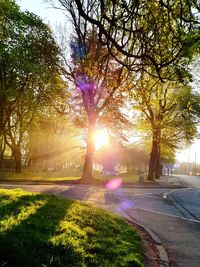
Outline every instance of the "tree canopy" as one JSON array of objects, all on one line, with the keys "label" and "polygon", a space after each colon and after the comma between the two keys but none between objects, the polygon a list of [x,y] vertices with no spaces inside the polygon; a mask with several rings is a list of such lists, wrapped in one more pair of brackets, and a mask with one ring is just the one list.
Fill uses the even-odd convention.
[{"label": "tree canopy", "polygon": [[[121,64],[132,70],[137,71],[144,70],[149,72],[149,66],[153,70],[152,75],[156,75],[161,79],[167,77],[172,78],[175,67],[177,73],[191,58],[196,48],[198,49],[200,40],[199,29],[200,20],[199,11],[199,0],[190,1],[180,0],[173,1],[163,0],[157,1],[151,0],[145,1],[141,1],[130,0],[132,1],[88,0],[83,1],[77,0],[59,0],[55,3],[59,3],[62,9],[73,10],[73,14],[77,22],[87,23],[89,28],[95,27],[98,32],[98,37],[102,45],[106,46],[110,54]],[[118,54],[115,54],[117,49]]]},{"label": "tree canopy", "polygon": [[48,103],[55,106],[60,111],[64,110],[61,103],[66,96],[65,90],[67,85],[62,79],[59,73],[58,65],[59,59],[59,49],[55,42],[50,29],[40,18],[33,14],[28,12],[22,12],[17,4],[13,1],[1,1],[0,6],[0,136],[11,149],[15,159],[20,164],[16,164],[17,171],[21,171],[21,145],[24,138],[24,135],[31,123],[35,114],[41,105],[45,108]]}]

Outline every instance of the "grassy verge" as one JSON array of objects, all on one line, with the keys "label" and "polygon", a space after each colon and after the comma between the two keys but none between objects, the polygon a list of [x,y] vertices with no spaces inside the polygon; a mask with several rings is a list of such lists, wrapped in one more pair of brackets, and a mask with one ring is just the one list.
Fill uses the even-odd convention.
[{"label": "grassy verge", "polygon": [[[138,182],[139,177],[138,175],[130,174],[122,173],[124,174],[119,174],[117,177],[121,178],[122,182],[125,183],[131,183]],[[107,181],[113,178],[116,178],[116,176],[106,176],[100,173],[95,173],[94,171],[94,176],[95,180],[102,181]]]},{"label": "grassy verge", "polygon": [[0,172],[0,181],[8,181],[21,182],[25,181],[42,182],[50,182],[69,181],[75,181],[80,179],[81,175],[81,173],[77,172],[72,173],[60,172],[42,172],[34,173],[28,172],[16,173],[4,172]]},{"label": "grassy verge", "polygon": [[1,218],[0,225],[0,266],[13,267],[46,267],[57,266],[86,267],[90,266],[103,267],[112,267],[129,266],[136,267],[143,266],[142,259],[142,251],[140,242],[140,238],[135,230],[128,225],[125,221],[116,216],[112,215],[105,211],[80,202],[41,194],[28,193],[21,190],[0,190],[0,214]]},{"label": "grassy verge", "polygon": [[[0,181],[4,181],[23,182],[29,182],[27,181],[34,182],[64,182],[77,181],[79,180],[81,176],[81,172],[70,172],[72,173],[66,172],[43,172],[39,173],[23,172],[19,174],[7,172],[0,172]],[[125,183],[131,183],[138,182],[138,175],[121,174],[117,177],[120,177],[124,184]],[[94,178],[98,184],[98,182],[104,182],[116,177],[117,176],[107,176],[103,175],[99,172],[94,172]]]}]

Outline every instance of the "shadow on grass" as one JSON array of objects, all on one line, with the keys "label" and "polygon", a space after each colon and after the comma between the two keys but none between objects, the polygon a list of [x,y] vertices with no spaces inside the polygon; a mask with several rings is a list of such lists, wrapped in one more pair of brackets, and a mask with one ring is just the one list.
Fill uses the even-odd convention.
[{"label": "shadow on grass", "polygon": [[[124,221],[100,209],[88,205],[54,196],[48,195],[26,193],[19,190],[0,190],[0,199],[5,202],[3,207],[0,200],[0,267],[66,267],[120,267],[124,266],[129,267],[142,267],[142,254],[140,244],[140,238],[134,230],[128,227]],[[2,196],[5,192],[6,197]],[[10,199],[6,198],[9,194]]]},{"label": "shadow on grass", "polygon": [[[62,264],[62,255],[66,263],[66,257],[68,257],[68,266],[78,266],[79,256],[74,250],[72,246],[62,251],[51,244],[50,240],[56,234],[59,223],[64,219],[73,201],[63,201],[53,196],[47,196],[38,194],[34,195],[29,195],[19,196],[17,200],[12,201],[6,205],[2,206],[0,204],[0,214],[1,218],[0,225],[0,266],[19,267],[60,266],[67,266]],[[3,195],[1,195],[0,200],[4,199]],[[72,255],[76,256],[73,259]]]},{"label": "shadow on grass", "polygon": [[9,219],[12,215],[16,217],[15,223],[17,224],[17,216],[22,210],[27,208],[27,210],[29,206],[34,204],[37,200],[38,201],[42,200],[42,196],[37,195],[29,195],[23,196],[25,195],[20,195],[20,190],[16,189],[18,190],[15,190],[16,194],[13,199],[9,195],[5,195],[0,193],[0,210],[1,228],[4,220],[8,219],[8,223],[9,223]]}]

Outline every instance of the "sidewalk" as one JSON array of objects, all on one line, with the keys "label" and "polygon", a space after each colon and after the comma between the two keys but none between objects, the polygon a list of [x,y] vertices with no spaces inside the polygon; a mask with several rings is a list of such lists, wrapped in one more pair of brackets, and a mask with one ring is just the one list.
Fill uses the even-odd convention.
[{"label": "sidewalk", "polygon": [[184,183],[180,181],[180,179],[176,176],[161,176],[159,180],[156,180],[157,183],[167,185],[178,186],[182,187],[186,187]]},{"label": "sidewalk", "polygon": [[122,187],[128,187],[145,188],[185,188],[186,186],[182,183],[180,182],[178,177],[174,176],[161,176],[159,180],[149,181],[145,180],[144,182],[139,182],[139,180],[138,178],[138,182],[132,183],[122,183]]}]

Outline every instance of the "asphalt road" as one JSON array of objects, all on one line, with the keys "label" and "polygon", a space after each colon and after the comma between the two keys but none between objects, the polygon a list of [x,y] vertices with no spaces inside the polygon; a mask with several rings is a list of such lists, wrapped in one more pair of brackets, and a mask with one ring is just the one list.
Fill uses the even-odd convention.
[{"label": "asphalt road", "polygon": [[174,190],[172,191],[168,194],[166,194],[166,197],[172,201],[174,205],[180,208],[184,214],[185,217],[193,219],[200,220],[200,178],[198,175],[197,177],[193,176],[180,175],[178,178],[180,181],[180,183],[184,184],[188,187],[187,188],[180,190]]},{"label": "asphalt road", "polygon": [[119,188],[115,190],[108,190],[104,188],[89,186],[78,185],[74,186],[60,185],[32,185],[0,184],[0,187],[9,188],[13,188],[20,187],[28,191],[55,194],[75,199],[83,200],[98,206],[105,208],[122,215],[126,214],[134,220],[150,228],[160,239],[164,244],[169,254],[172,261],[179,267],[200,267],[200,250],[200,211],[199,207],[200,199],[200,177],[180,176],[175,180],[190,188],[178,189],[169,189],[160,187],[150,188]]},{"label": "asphalt road", "polygon": [[180,175],[176,175],[176,178],[177,176],[179,180],[184,184],[189,187],[193,187],[198,188],[200,189],[200,176],[196,176]]}]

